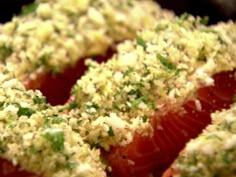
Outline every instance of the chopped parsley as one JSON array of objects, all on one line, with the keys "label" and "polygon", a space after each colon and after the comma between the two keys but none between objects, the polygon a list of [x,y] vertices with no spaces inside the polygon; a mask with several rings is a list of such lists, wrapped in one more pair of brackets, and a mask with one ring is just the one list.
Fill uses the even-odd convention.
[{"label": "chopped parsley", "polygon": [[131,102],[131,104],[130,108],[133,109],[137,108],[140,103],[143,102],[144,102],[145,98],[143,95],[142,97],[140,97]]},{"label": "chopped parsley", "polygon": [[137,36],[136,39],[137,44],[141,46],[145,49],[147,46],[146,47],[146,42],[139,36]]},{"label": "chopped parsley", "polygon": [[94,103],[93,103],[86,105],[87,109],[95,108],[93,109],[98,110],[100,108],[98,104]]},{"label": "chopped parsley", "polygon": [[42,96],[42,97],[37,96],[33,98],[33,102],[36,104],[41,104],[46,103],[46,97]]},{"label": "chopped parsley", "polygon": [[159,54],[157,54],[157,57],[160,61],[167,69],[172,70],[176,70],[177,69],[176,66],[169,61],[168,60],[167,58]]},{"label": "chopped parsley", "polygon": [[202,47],[200,51],[199,52],[197,59],[199,61],[201,61],[206,62],[207,60],[205,53],[205,47]]},{"label": "chopped parsley", "polygon": [[13,51],[12,47],[9,46],[5,44],[4,44],[0,46],[0,59],[1,61],[5,61],[7,57],[9,57],[13,52]]},{"label": "chopped parsley", "polygon": [[44,65],[47,66],[48,65],[48,61],[51,57],[51,54],[49,53],[44,53],[43,55],[39,57],[38,62],[39,67],[40,65]]},{"label": "chopped parsley", "polygon": [[44,136],[47,140],[51,142],[53,150],[57,152],[60,151],[62,151],[64,148],[64,143],[65,139],[64,132],[62,130],[50,128],[48,128],[45,130],[46,132]]},{"label": "chopped parsley", "polygon": [[200,19],[200,23],[204,25],[207,25],[209,21],[209,17],[207,16],[205,16]]},{"label": "chopped parsley", "polygon": [[30,108],[24,107],[19,107],[19,109],[17,113],[17,114],[20,118],[20,116],[25,116],[29,117],[36,112],[36,111]]},{"label": "chopped parsley", "polygon": [[75,162],[68,162],[65,164],[65,168],[70,170],[76,167],[77,165],[77,163]]},{"label": "chopped parsley", "polygon": [[25,6],[23,6],[21,13],[22,16],[24,16],[35,12],[39,4],[35,2],[30,4],[29,4]]},{"label": "chopped parsley", "polygon": [[108,134],[110,137],[115,136],[114,132],[111,126],[110,125],[108,132]]},{"label": "chopped parsley", "polygon": [[131,7],[133,7],[133,4],[131,0],[128,0],[127,5]]},{"label": "chopped parsley", "polygon": [[165,25],[158,24],[155,29],[156,33],[157,32],[164,30],[169,26]]},{"label": "chopped parsley", "polygon": [[143,122],[146,123],[148,119],[148,116],[146,115],[145,114],[142,118]]},{"label": "chopped parsley", "polygon": [[74,102],[70,102],[69,105],[69,110],[71,110],[78,107],[78,105],[76,101],[72,101]]},{"label": "chopped parsley", "polygon": [[3,141],[0,141],[0,154],[5,153],[5,150],[3,146]]}]

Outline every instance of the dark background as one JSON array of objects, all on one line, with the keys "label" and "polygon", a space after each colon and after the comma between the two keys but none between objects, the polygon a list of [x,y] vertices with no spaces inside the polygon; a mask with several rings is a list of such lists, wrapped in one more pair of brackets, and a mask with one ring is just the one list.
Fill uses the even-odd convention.
[{"label": "dark background", "polygon": [[[211,24],[215,23],[219,21],[228,21],[226,20],[231,19],[235,20],[236,18],[236,0],[156,0],[162,7],[173,10],[178,16],[184,12],[188,12],[194,15],[205,16],[209,16]],[[18,14],[20,11],[22,5],[32,2],[34,0],[0,0],[0,23],[3,23],[10,20],[13,14]]]}]

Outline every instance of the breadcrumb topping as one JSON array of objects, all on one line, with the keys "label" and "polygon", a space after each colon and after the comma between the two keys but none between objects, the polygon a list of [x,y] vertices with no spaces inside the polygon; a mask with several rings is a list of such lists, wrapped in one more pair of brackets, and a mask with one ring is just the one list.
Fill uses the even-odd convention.
[{"label": "breadcrumb topping", "polygon": [[113,44],[130,38],[134,38],[137,30],[144,28],[148,28],[154,25],[156,21],[162,18],[173,18],[172,13],[160,9],[159,5],[154,2],[149,0],[141,1],[120,0],[116,1],[98,0],[56,0],[52,1],[46,0],[37,0],[22,12],[21,16],[14,17],[11,22],[4,24],[0,27],[0,60],[4,63],[8,61],[18,64],[16,72],[18,77],[22,80],[35,77],[35,73],[49,71],[53,73],[62,72],[66,67],[74,65],[80,58],[105,53],[109,46]]},{"label": "breadcrumb topping", "polygon": [[45,99],[39,91],[26,91],[21,83],[15,78],[11,71],[9,66],[6,67],[1,65],[0,72],[0,139],[0,157],[8,160],[14,164],[12,165],[18,165],[23,169],[30,172],[47,177],[85,177],[106,176],[105,170],[106,165],[101,162],[99,149],[91,148],[89,144],[85,143],[81,135],[73,130],[69,124],[70,117],[66,114],[59,113],[57,107],[52,107],[45,103]]},{"label": "breadcrumb topping", "polygon": [[142,30],[138,33],[137,40],[127,41],[118,46],[118,53],[113,56],[108,62],[100,65],[90,59],[87,63],[89,70],[77,83],[72,90],[72,94],[76,99],[69,105],[76,105],[74,111],[78,118],[79,124],[73,124],[72,127],[77,129],[88,141],[109,150],[109,145],[125,145],[131,142],[135,132],[151,136],[153,131],[148,118],[167,103],[172,109],[179,105],[194,97],[196,90],[200,87],[214,84],[213,79],[210,77],[215,73],[222,71],[233,69],[236,65],[234,52],[236,48],[235,41],[231,40],[226,32],[222,32],[222,28],[228,28],[235,31],[236,25],[230,22],[224,27],[206,27],[200,23],[201,19],[195,19],[191,16],[187,19],[177,18],[174,20],[161,20],[153,30]]}]

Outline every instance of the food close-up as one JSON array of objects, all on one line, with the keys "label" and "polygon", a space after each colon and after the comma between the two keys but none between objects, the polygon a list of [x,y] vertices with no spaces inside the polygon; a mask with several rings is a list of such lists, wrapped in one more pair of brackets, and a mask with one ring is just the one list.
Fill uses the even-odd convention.
[{"label": "food close-up", "polygon": [[1,1],[0,6],[0,158],[0,177],[176,177],[232,177],[236,175],[236,136],[235,132],[236,112],[236,37],[235,2],[229,0],[224,3],[216,0],[194,3],[179,1],[174,2],[145,0],[44,0],[24,1]]}]

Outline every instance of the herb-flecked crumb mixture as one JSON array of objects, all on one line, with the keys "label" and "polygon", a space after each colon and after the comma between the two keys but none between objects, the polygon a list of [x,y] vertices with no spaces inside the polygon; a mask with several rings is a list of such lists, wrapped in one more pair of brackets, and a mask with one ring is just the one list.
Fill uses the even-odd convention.
[{"label": "herb-flecked crumb mixture", "polygon": [[[152,136],[153,130],[148,119],[156,111],[162,108],[166,103],[172,108],[181,104],[189,99],[194,98],[197,88],[208,85],[215,84],[211,76],[218,72],[233,69],[236,65],[234,52],[236,49],[235,41],[231,40],[235,38],[236,32],[236,25],[230,22],[223,27],[207,27],[201,24],[201,19],[194,19],[190,17],[186,19],[178,18],[174,20],[161,20],[153,30],[143,30],[138,33],[136,40],[131,41],[127,41],[118,46],[118,51],[107,63],[99,64],[91,60],[87,60],[87,64],[89,68],[88,72],[77,82],[72,91],[74,99],[67,107],[71,108],[73,113],[79,121],[75,121],[72,127],[77,127],[78,131],[91,143],[97,144],[106,149],[111,145],[125,145],[132,141],[135,131],[145,136]],[[221,29],[229,29],[235,33],[228,33]],[[76,109],[72,109],[75,105]]]},{"label": "herb-flecked crumb mixture", "polygon": [[106,166],[100,159],[100,151],[97,149],[91,148],[89,144],[85,143],[80,134],[74,131],[68,123],[71,118],[66,114],[59,113],[57,107],[52,107],[45,102],[45,99],[39,91],[26,91],[24,87],[13,75],[9,65],[7,67],[1,65],[0,68],[0,154],[1,158],[7,159],[15,165],[19,165],[23,169],[30,172],[47,177],[74,177],[72,176],[85,177],[106,176],[105,170]]},{"label": "herb-flecked crumb mixture", "polygon": [[33,79],[38,72],[45,72],[45,70],[53,73],[62,72],[66,68],[75,64],[81,57],[96,55],[105,53],[108,47],[123,40],[135,37],[136,32],[140,27],[147,28],[151,27],[157,21],[162,18],[173,18],[173,14],[160,8],[158,4],[150,0],[140,1],[120,0],[116,1],[98,0],[36,0],[34,3],[24,8],[21,15],[15,17],[9,22],[0,26],[0,62],[4,63],[7,61],[17,63],[17,75],[22,80],[27,79]]},{"label": "herb-flecked crumb mixture", "polygon": [[[148,118],[167,103],[171,108],[180,106],[185,101],[192,98],[199,87],[214,84],[212,77],[214,73],[235,69],[236,33],[236,25],[232,22],[211,27],[207,27],[202,24],[202,19],[195,19],[191,16],[187,18],[183,16],[172,20],[160,20],[152,29],[140,30],[135,40],[129,40],[118,46],[118,52],[106,63],[99,64],[91,59],[86,60],[90,70],[77,82],[72,91],[73,101],[63,106],[53,107],[46,103],[44,98],[39,91],[26,91],[23,86],[14,76],[16,66],[14,60],[8,59],[16,55],[18,60],[18,56],[5,42],[0,50],[6,53],[7,57],[5,66],[1,66],[0,85],[0,157],[10,160],[14,164],[18,164],[24,169],[38,174],[42,174],[46,177],[97,176],[106,176],[105,170],[106,166],[100,158],[100,153],[97,147],[101,147],[108,150],[111,145],[119,145],[124,146],[132,141],[134,133],[138,132],[144,136],[152,136],[153,130]],[[13,27],[9,23],[0,30]],[[30,13],[21,19],[31,18]],[[87,7],[86,1],[78,1],[85,3],[83,7]],[[22,45],[16,45],[20,51]],[[54,4],[66,2],[62,0]],[[40,7],[32,15],[36,15]],[[22,62],[31,60],[27,58]],[[74,11],[69,11],[73,16]],[[70,109],[68,113],[63,111]],[[64,18],[59,15],[60,20]]]},{"label": "herb-flecked crumb mixture", "polygon": [[221,111],[221,112],[218,111],[212,114],[212,124],[207,127],[201,135],[197,138],[193,140],[188,143],[185,149],[184,154],[179,157],[173,168],[180,172],[176,177],[180,176],[183,177],[211,177],[215,176],[220,177],[230,177],[234,176],[235,172],[236,164],[236,147],[235,149],[236,141],[236,106],[234,103],[230,109]]}]

